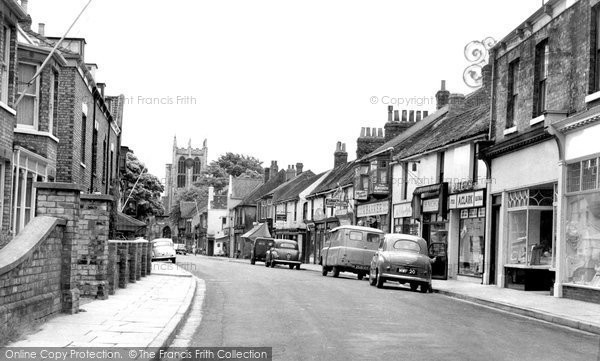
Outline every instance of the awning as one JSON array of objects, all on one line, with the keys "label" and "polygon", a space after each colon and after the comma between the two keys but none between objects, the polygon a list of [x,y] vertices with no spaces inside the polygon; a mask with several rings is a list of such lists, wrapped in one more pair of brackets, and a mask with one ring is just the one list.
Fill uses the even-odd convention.
[{"label": "awning", "polygon": [[136,219],[130,216],[120,212],[117,212],[116,230],[122,232],[145,232],[146,227],[147,227],[146,223]]},{"label": "awning", "polygon": [[245,238],[249,239],[253,241],[258,237],[264,237],[271,238],[271,236],[266,223],[261,223],[257,225],[256,225],[249,231],[242,235],[241,238]]}]

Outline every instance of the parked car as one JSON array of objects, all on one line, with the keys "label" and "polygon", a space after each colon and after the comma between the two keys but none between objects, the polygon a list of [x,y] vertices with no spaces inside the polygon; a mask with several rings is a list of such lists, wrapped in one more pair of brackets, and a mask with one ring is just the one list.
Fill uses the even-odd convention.
[{"label": "parked car", "polygon": [[338,227],[331,230],[328,240],[325,243],[321,253],[320,263],[322,266],[322,275],[326,276],[329,272],[333,272],[333,277],[339,277],[340,272],[349,272],[357,274],[359,281],[368,274],[371,260],[376,252],[380,242],[384,234],[381,230],[365,227],[347,225]]},{"label": "parked car", "polygon": [[281,239],[276,239],[271,248],[267,250],[265,264],[266,267],[274,267],[278,264],[287,264],[291,270],[295,267],[300,271],[301,262],[299,258],[300,253],[297,242],[293,240]]},{"label": "parked car", "polygon": [[250,263],[254,265],[258,261],[265,262],[268,249],[274,245],[275,239],[271,238],[257,237],[254,241],[251,253],[250,259]]},{"label": "parked car", "polygon": [[186,244],[178,243],[174,245],[174,246],[176,253],[176,254],[180,254],[185,255],[188,253],[187,247],[184,245]]},{"label": "parked car", "polygon": [[402,284],[409,283],[411,290],[416,291],[418,287],[422,293],[428,292],[431,288],[432,271],[431,260],[428,254],[427,242],[422,238],[416,236],[401,234],[387,234],[381,242],[378,250],[372,259],[370,267],[369,284],[381,288],[386,281],[396,281]]},{"label": "parked car", "polygon": [[176,263],[176,253],[172,239],[164,238],[159,238],[152,241],[152,261],[163,260],[169,260],[174,263]]}]

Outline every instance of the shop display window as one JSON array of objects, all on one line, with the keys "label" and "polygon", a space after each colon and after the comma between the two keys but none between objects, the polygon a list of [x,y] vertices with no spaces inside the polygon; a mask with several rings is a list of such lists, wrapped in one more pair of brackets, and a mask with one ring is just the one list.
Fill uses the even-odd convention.
[{"label": "shop display window", "polygon": [[485,225],[484,218],[469,218],[460,220],[459,256],[459,274],[471,276],[481,277],[484,271],[484,263]]},{"label": "shop display window", "polygon": [[585,194],[572,196],[567,196],[567,208],[565,233],[566,245],[566,268],[567,282],[577,284],[600,288],[600,194],[599,192]]}]

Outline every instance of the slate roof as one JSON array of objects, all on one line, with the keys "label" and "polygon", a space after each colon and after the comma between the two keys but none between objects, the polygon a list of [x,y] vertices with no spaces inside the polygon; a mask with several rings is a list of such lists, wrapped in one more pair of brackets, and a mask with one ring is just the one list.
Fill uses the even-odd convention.
[{"label": "slate roof", "polygon": [[489,130],[489,105],[483,104],[467,110],[459,114],[443,118],[429,125],[405,141],[404,145],[397,155],[400,159],[416,155],[479,135],[487,134]]},{"label": "slate roof", "polygon": [[227,209],[227,196],[225,195],[215,195],[213,201],[211,201],[211,209]]},{"label": "slate roof", "polygon": [[238,178],[233,178],[231,186],[231,198],[236,199],[242,199],[248,195],[253,191],[263,184],[263,179]]},{"label": "slate roof", "polygon": [[181,217],[182,219],[191,218],[193,217],[196,211],[196,202],[182,201],[180,203],[180,207]]},{"label": "slate roof", "polygon": [[280,170],[277,175],[269,179],[267,182],[260,186],[245,197],[244,200],[237,206],[256,206],[257,200],[261,198],[285,182],[286,176],[286,170]]},{"label": "slate roof", "polygon": [[314,195],[330,191],[338,188],[338,186],[344,187],[353,183],[354,177],[354,168],[356,164],[356,161],[352,161],[339,166],[332,169],[322,182],[308,195],[313,197]]},{"label": "slate roof", "polygon": [[274,201],[278,203],[286,201],[294,200],[299,198],[299,194],[319,179],[323,174],[316,175],[311,171],[309,170],[304,172],[292,179],[285,183],[281,185],[272,192]]}]

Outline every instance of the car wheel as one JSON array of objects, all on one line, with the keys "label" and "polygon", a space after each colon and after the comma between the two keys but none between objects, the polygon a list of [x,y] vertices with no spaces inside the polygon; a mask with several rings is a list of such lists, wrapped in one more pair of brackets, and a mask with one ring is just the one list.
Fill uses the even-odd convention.
[{"label": "car wheel", "polygon": [[297,264],[296,267],[297,270],[300,270],[301,268],[301,264]]},{"label": "car wheel", "polygon": [[422,283],[420,286],[420,292],[422,293],[426,293],[428,292],[430,288],[430,284],[426,283]]},{"label": "car wheel", "polygon": [[273,268],[275,267],[276,263],[274,260],[271,260],[270,263],[270,267]]},{"label": "car wheel", "polygon": [[171,262],[175,264],[176,262],[176,258],[171,258]]},{"label": "car wheel", "polygon": [[324,266],[322,266],[322,276],[327,276],[328,272],[327,268]]},{"label": "car wheel", "polygon": [[289,269],[292,269],[290,270],[294,269],[295,265],[291,264],[289,265]]},{"label": "car wheel", "polygon": [[419,289],[419,284],[415,283],[410,283],[410,287],[411,291],[417,291],[418,287]]},{"label": "car wheel", "polygon": [[265,267],[269,267],[269,263],[267,259],[265,259]]},{"label": "car wheel", "polygon": [[252,257],[250,261],[251,265],[254,265],[256,261],[255,261],[254,257],[253,259]]},{"label": "car wheel", "polygon": [[369,283],[371,286],[375,286],[376,282],[376,276],[372,273],[374,272],[370,271],[369,276]]},{"label": "car wheel", "polygon": [[383,288],[383,287],[385,280],[380,275],[378,271],[376,271],[376,287],[379,288]]},{"label": "car wheel", "polygon": [[333,274],[334,279],[335,278],[338,278],[340,273],[339,268],[336,266],[334,266],[332,270]]},{"label": "car wheel", "polygon": [[364,274],[362,273],[358,273],[357,278],[359,279],[357,280],[362,280],[364,278]]}]

